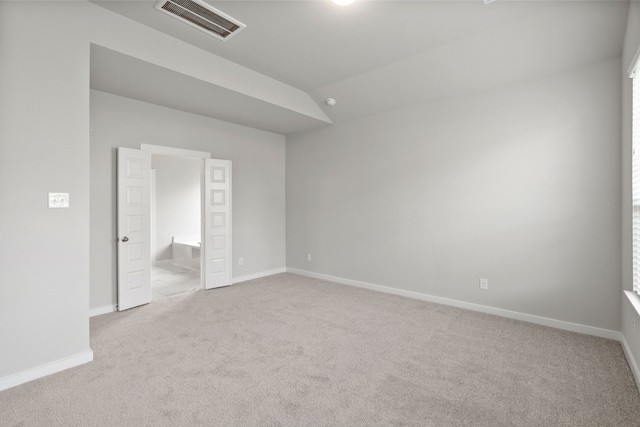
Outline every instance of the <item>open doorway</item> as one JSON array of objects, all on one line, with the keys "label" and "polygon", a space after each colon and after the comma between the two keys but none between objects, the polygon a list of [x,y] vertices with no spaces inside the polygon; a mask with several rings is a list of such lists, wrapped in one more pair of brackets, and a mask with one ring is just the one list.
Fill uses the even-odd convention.
[{"label": "open doorway", "polygon": [[201,179],[201,160],[191,158],[160,154],[151,154],[151,260],[152,264],[151,279],[152,301],[202,289],[201,274]]},{"label": "open doorway", "polygon": [[[151,229],[151,155],[156,154],[186,158],[195,158],[200,164],[200,185],[199,189],[201,205],[200,214],[200,240],[195,240],[199,236],[187,235],[176,236],[174,229],[171,235],[171,260],[173,264],[175,237],[180,237],[178,243],[187,247],[189,255],[183,260],[193,262],[199,248],[200,281],[204,290],[231,285],[232,223],[232,161],[210,158],[210,154],[188,150],[141,144],[141,150],[119,147],[117,153],[117,173],[118,285],[118,312],[152,302],[151,272],[153,255],[151,248],[159,248],[162,255],[162,243],[154,243],[161,238],[156,226],[156,236],[152,246]],[[157,206],[155,212],[156,218],[161,208]]]}]

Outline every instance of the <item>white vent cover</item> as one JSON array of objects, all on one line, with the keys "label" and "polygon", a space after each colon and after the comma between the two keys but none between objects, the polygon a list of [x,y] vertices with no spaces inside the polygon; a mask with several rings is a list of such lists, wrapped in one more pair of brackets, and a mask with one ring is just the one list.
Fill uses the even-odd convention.
[{"label": "white vent cover", "polygon": [[247,26],[212,7],[202,0],[160,0],[155,6],[156,9],[169,14],[169,15],[222,40],[226,40]]}]

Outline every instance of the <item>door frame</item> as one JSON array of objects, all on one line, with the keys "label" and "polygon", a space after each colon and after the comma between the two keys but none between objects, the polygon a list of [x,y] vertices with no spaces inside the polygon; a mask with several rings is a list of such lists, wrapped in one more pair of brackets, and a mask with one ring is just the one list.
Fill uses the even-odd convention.
[{"label": "door frame", "polygon": [[205,289],[205,276],[203,273],[203,255],[205,252],[205,247],[206,243],[204,237],[203,211],[204,201],[204,159],[211,159],[211,153],[193,150],[148,144],[140,143],[140,150],[150,152],[151,155],[155,154],[187,158],[200,160],[200,168],[201,180],[200,184],[201,200],[201,210],[200,214],[201,228],[200,232],[201,236],[200,240],[201,244],[200,251],[200,279],[202,289]]}]

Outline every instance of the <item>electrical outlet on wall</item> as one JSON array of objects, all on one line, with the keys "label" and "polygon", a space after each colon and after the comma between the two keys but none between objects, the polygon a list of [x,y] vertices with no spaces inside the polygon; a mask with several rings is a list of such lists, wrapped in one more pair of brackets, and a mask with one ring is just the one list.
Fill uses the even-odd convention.
[{"label": "electrical outlet on wall", "polygon": [[479,281],[479,285],[480,289],[484,290],[488,290],[489,288],[489,284],[488,279],[482,278],[480,278]]},{"label": "electrical outlet on wall", "polygon": [[311,253],[307,253],[307,261],[311,261]]},{"label": "electrical outlet on wall", "polygon": [[238,258],[238,265],[241,266],[243,265],[243,258]]}]

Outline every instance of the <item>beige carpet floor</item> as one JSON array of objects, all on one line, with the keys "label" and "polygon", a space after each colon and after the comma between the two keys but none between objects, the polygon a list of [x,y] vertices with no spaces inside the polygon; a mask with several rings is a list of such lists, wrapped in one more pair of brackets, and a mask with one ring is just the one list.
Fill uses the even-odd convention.
[{"label": "beige carpet floor", "polygon": [[510,426],[640,426],[640,398],[619,342],[288,274],[281,274],[219,289],[166,299],[127,312],[104,315],[91,319],[91,341],[95,362],[0,392],[0,426]]}]

